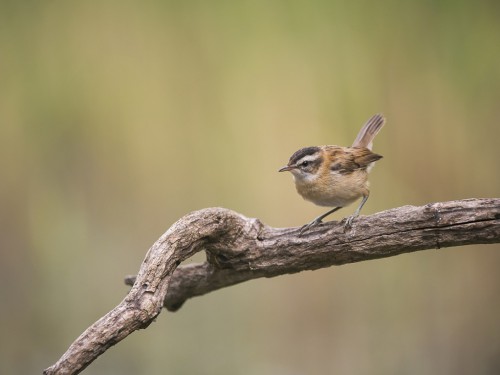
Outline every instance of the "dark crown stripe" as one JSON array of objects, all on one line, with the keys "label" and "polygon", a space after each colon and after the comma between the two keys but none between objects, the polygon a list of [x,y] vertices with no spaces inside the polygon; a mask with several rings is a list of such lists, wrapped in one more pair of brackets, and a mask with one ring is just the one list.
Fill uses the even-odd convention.
[{"label": "dark crown stripe", "polygon": [[306,156],[315,154],[319,152],[320,151],[320,147],[314,146],[310,146],[312,147],[306,147],[301,149],[297,151],[290,157],[289,164],[290,165],[296,164],[299,160]]}]

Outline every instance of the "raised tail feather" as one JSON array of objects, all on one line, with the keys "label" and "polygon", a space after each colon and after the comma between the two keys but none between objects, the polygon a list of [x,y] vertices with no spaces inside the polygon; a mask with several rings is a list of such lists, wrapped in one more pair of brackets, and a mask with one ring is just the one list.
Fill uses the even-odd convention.
[{"label": "raised tail feather", "polygon": [[376,114],[369,119],[363,126],[361,129],[351,147],[361,147],[366,148],[371,150],[373,145],[373,140],[385,123],[385,118],[380,114]]}]

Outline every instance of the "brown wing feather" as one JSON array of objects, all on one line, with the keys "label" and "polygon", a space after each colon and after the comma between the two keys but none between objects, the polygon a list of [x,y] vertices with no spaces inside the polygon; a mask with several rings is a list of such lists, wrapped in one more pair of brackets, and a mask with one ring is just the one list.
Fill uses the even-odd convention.
[{"label": "brown wing feather", "polygon": [[[354,160],[356,164],[360,164],[361,168],[365,168],[367,167],[372,163],[382,158],[382,156],[378,154],[372,152],[368,149],[362,148],[360,149],[356,149],[355,154]],[[358,154],[358,150],[360,151]]]},{"label": "brown wing feather", "polygon": [[345,148],[342,150],[334,151],[332,156],[334,161],[331,166],[330,170],[346,174],[351,173],[357,170],[362,170],[368,168],[370,164],[382,158],[382,156],[378,154],[372,153],[369,149],[365,148]]}]

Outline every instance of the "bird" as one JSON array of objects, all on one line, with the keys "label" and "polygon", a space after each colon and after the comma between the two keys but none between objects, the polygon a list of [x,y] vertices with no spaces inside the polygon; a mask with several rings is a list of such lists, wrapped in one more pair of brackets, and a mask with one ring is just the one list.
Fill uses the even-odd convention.
[{"label": "bird", "polygon": [[287,165],[279,169],[280,172],[290,171],[293,176],[297,192],[306,200],[320,206],[333,208],[301,227],[300,236],[312,228],[321,224],[324,218],[338,210],[351,204],[361,198],[362,199],[354,214],[344,219],[344,232],[351,228],[354,220],[359,214],[370,194],[368,178],[368,174],[374,165],[383,156],[372,152],[373,140],[385,123],[385,117],[381,114],[375,114],[363,125],[351,147],[345,147],[334,145],[312,146],[302,148],[293,153],[289,160]]}]

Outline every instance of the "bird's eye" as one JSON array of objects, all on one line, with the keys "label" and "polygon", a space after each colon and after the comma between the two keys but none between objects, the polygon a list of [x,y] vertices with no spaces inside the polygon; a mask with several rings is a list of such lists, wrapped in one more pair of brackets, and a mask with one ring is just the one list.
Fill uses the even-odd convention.
[{"label": "bird's eye", "polygon": [[307,161],[303,161],[301,164],[302,167],[307,167],[309,164],[309,162]]}]

